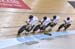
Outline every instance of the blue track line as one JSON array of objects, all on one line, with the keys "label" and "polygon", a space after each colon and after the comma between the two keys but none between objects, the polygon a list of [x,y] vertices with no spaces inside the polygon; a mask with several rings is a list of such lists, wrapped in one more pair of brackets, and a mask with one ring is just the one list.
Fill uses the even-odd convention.
[{"label": "blue track line", "polygon": [[53,37],[52,38],[54,37],[66,35],[70,35],[75,34],[75,30],[71,30],[73,31],[69,31],[59,32],[52,32],[52,36],[44,35],[46,34],[41,34],[29,36],[21,37],[8,39],[0,41],[0,49],[3,48],[10,47],[8,46],[13,46],[18,44],[22,44],[22,43],[35,41],[37,42],[42,39],[49,38]]}]

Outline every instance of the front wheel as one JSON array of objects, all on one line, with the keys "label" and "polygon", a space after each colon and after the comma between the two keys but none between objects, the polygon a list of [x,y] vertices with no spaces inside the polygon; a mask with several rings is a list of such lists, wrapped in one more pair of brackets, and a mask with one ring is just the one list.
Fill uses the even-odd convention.
[{"label": "front wheel", "polygon": [[19,35],[26,29],[26,25],[23,25],[18,31],[18,35]]}]

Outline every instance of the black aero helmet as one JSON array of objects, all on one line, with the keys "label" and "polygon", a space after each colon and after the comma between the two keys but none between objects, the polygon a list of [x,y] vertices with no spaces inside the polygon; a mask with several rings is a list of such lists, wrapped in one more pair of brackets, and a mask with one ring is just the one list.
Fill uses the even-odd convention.
[{"label": "black aero helmet", "polygon": [[33,17],[33,15],[31,15],[30,14],[29,19],[32,19]]},{"label": "black aero helmet", "polygon": [[70,17],[67,17],[67,20],[70,20]]},{"label": "black aero helmet", "polygon": [[54,14],[53,19],[56,19],[57,16],[55,15]]},{"label": "black aero helmet", "polygon": [[48,18],[45,16],[42,18],[45,20]]}]

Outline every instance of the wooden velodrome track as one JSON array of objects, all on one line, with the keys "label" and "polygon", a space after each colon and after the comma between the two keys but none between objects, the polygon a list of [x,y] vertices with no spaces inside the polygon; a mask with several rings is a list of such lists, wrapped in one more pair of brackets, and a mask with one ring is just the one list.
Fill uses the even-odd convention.
[{"label": "wooden velodrome track", "polygon": [[40,20],[43,16],[47,16],[51,18],[52,18],[53,15],[57,15],[60,16],[60,20],[59,24],[55,27],[54,26],[53,31],[56,30],[57,27],[62,23],[63,23],[63,20],[67,17],[69,16],[73,19],[72,26],[68,29],[73,30],[75,29],[75,25],[74,27],[75,23],[74,24],[75,19],[75,9],[67,2],[70,0],[23,0],[31,9],[32,10],[22,9],[17,9],[11,8],[13,9],[9,8],[5,8],[7,9],[1,8],[0,9],[0,39],[5,39],[15,37],[15,35],[16,35],[19,28],[23,25],[24,25],[26,20],[30,14],[34,15],[38,17]]}]

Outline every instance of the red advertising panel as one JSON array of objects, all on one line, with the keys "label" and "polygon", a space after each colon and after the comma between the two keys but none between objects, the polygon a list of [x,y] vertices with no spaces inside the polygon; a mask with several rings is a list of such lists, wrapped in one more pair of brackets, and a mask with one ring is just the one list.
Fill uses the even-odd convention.
[{"label": "red advertising panel", "polygon": [[22,1],[24,0],[0,0],[0,8],[13,8],[26,9],[30,9],[30,6],[29,8],[27,4]]}]

